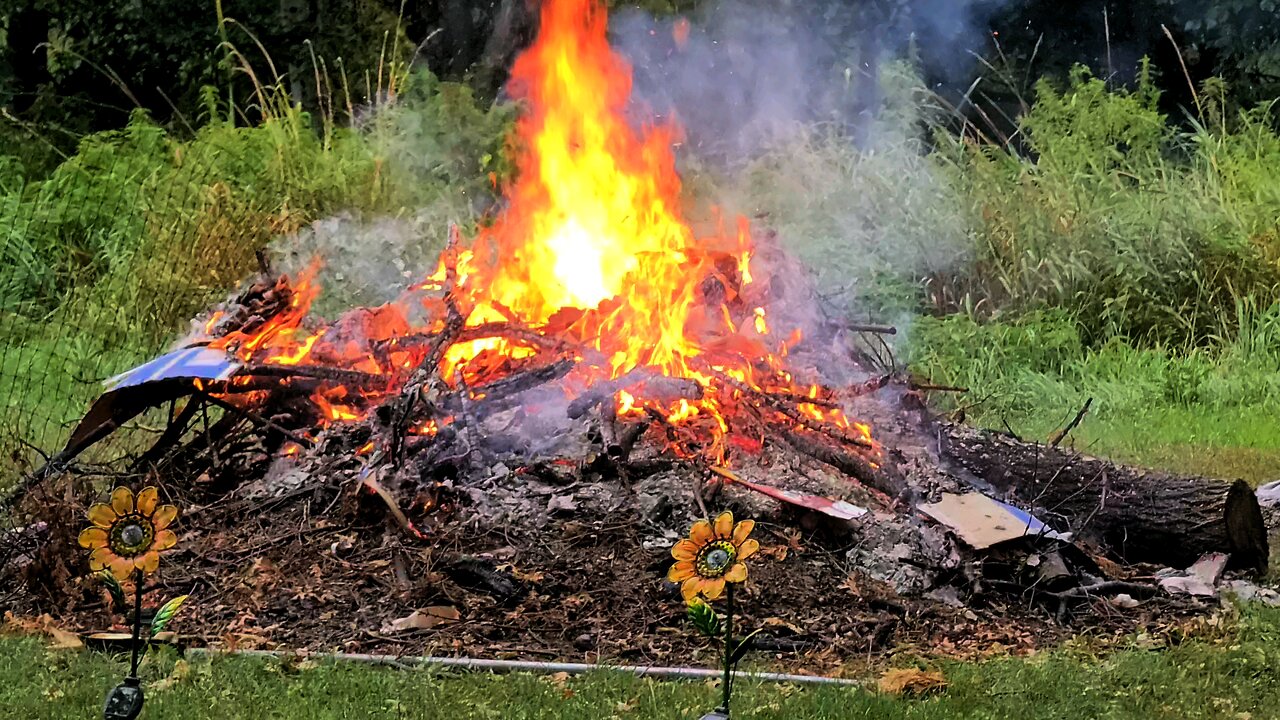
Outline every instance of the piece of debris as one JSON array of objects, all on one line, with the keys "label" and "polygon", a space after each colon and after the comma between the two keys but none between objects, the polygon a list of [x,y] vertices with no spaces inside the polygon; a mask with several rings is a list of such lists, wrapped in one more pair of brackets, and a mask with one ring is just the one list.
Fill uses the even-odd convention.
[{"label": "piece of debris", "polygon": [[1229,559],[1224,553],[1211,553],[1205,555],[1187,569],[1184,573],[1162,577],[1159,582],[1160,586],[1170,593],[1214,598],[1217,594],[1217,582]]},{"label": "piece of debris", "polygon": [[396,633],[414,630],[431,629],[441,625],[459,621],[461,616],[457,608],[450,606],[432,606],[420,610],[416,610],[407,616],[393,620],[383,625],[382,632],[387,633]]},{"label": "piece of debris", "polygon": [[950,529],[969,546],[977,550],[983,550],[1000,543],[1029,535],[1042,536],[1058,539],[1069,539],[1054,532],[1035,517],[1026,512],[977,492],[962,494],[944,493],[938,502],[918,505],[919,510]]},{"label": "piece of debris", "polygon": [[877,686],[881,692],[894,695],[920,695],[940,692],[946,689],[947,681],[940,671],[927,671],[914,668],[897,668],[888,670],[878,679]]},{"label": "piece of debris", "polygon": [[1225,582],[1221,589],[1242,603],[1256,602],[1272,607],[1280,607],[1280,593],[1273,589],[1260,586],[1247,580],[1237,579]]}]

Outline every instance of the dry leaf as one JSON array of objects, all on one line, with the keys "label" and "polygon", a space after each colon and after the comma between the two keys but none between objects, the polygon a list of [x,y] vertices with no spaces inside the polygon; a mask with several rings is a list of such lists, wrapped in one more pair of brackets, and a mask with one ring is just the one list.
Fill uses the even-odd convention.
[{"label": "dry leaf", "polygon": [[773,627],[784,628],[797,635],[801,635],[805,634],[803,629],[794,624],[779,617],[768,617],[761,622],[764,627]]},{"label": "dry leaf", "polygon": [[50,647],[54,649],[77,649],[83,647],[83,643],[78,635],[57,626],[49,614],[43,614],[36,618],[25,618],[17,616],[10,611],[6,611],[4,617],[6,631],[24,634],[32,634],[36,633],[46,635],[51,641]]},{"label": "dry leaf", "polygon": [[49,626],[45,631],[51,639],[50,647],[53,649],[78,649],[83,647],[83,643],[77,634],[55,627]]},{"label": "dry leaf", "polygon": [[188,678],[191,671],[191,666],[185,659],[179,659],[175,663],[171,672],[168,676],[160,680],[149,685],[148,690],[163,691]]},{"label": "dry leaf", "polygon": [[846,590],[851,594],[855,596],[861,596],[861,590],[855,575],[849,574],[843,583],[841,583],[840,587]]},{"label": "dry leaf", "polygon": [[429,629],[445,624],[460,620],[460,614],[456,607],[448,606],[432,606],[422,610],[418,610],[405,617],[393,620],[383,625],[382,632],[386,633],[403,632],[412,630]]},{"label": "dry leaf", "polygon": [[774,546],[763,546],[758,550],[758,554],[762,556],[769,557],[777,561],[782,561],[786,559],[789,553],[789,548],[785,545],[778,545]]},{"label": "dry leaf", "polygon": [[878,686],[881,692],[897,695],[910,694],[923,694],[933,692],[940,692],[946,688],[947,682],[941,672],[935,671],[925,671],[915,668],[889,669],[878,681]]},{"label": "dry leaf", "polygon": [[562,698],[566,700],[572,697],[575,693],[573,689],[568,686],[568,681],[571,675],[567,672],[559,672],[544,676],[543,680],[553,685],[561,690]]}]

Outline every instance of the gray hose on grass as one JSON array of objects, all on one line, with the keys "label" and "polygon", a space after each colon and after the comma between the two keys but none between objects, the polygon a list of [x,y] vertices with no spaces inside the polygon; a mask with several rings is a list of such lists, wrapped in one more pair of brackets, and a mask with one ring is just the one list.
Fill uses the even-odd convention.
[{"label": "gray hose on grass", "polygon": [[[184,654],[207,657],[224,656],[253,657],[283,659],[294,658],[351,662],[407,668],[448,668],[496,673],[523,672],[549,674],[563,672],[575,675],[598,671],[630,674],[639,677],[684,679],[697,680],[720,677],[721,671],[703,668],[617,665],[501,660],[428,656],[405,656],[345,653],[296,653],[284,651],[252,650],[227,651],[204,648],[190,648]],[[760,672],[738,672],[735,677],[763,682],[844,686],[860,686],[856,680],[818,676]]]}]

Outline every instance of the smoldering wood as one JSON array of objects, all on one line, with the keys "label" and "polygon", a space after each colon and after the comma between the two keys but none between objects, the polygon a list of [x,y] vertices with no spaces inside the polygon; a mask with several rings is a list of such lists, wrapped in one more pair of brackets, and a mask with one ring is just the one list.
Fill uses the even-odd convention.
[{"label": "smoldering wood", "polygon": [[606,453],[617,462],[626,463],[636,444],[648,429],[650,423],[646,420],[642,420],[627,425],[617,433],[616,444],[606,446]]},{"label": "smoldering wood", "polygon": [[1232,568],[1265,569],[1268,561],[1268,539],[1255,492],[1242,480],[1230,481],[1137,468],[1044,445],[1021,441],[1000,433],[945,423],[939,425],[945,458],[1032,509],[1056,529],[1099,541],[1127,561],[1157,563],[1183,569],[1207,552],[1228,552]]},{"label": "smoldering wood", "polygon": [[870,462],[854,451],[838,446],[823,436],[798,430],[781,431],[781,438],[797,452],[829,465],[896,500],[911,503],[916,495],[907,478],[888,466],[873,467]]},{"label": "smoldering wood", "polygon": [[[333,383],[363,387],[376,387],[386,384],[386,378],[379,375],[341,368],[316,365],[255,365],[244,368],[243,372],[250,376],[278,378],[307,378],[328,381]],[[234,382],[230,387],[234,389]]]},{"label": "smoldering wood", "polygon": [[243,416],[255,423],[280,433],[294,442],[304,447],[312,447],[315,443],[310,439],[296,433],[246,407],[238,406],[214,395],[198,391],[195,395],[205,402],[219,407],[232,413]]}]

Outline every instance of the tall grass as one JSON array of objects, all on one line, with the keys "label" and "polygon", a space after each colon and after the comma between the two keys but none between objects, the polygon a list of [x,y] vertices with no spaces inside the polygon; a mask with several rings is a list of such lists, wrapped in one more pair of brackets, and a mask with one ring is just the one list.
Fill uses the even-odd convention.
[{"label": "tall grass", "polygon": [[1214,127],[1199,125],[1186,132],[1156,110],[1158,92],[1145,72],[1133,91],[1111,89],[1081,69],[1064,90],[1039,83],[1034,104],[1022,123],[1028,149],[1023,153],[953,142],[947,152],[977,240],[974,261],[938,279],[938,309],[961,310],[980,318],[1047,308],[1064,308],[1077,321],[1087,343],[1097,345],[1118,337],[1143,345],[1194,348],[1220,344],[1236,331],[1235,305],[1244,297],[1266,306],[1280,298],[1280,266],[1275,262],[1280,170],[1274,162],[1277,136],[1267,107]]}]

